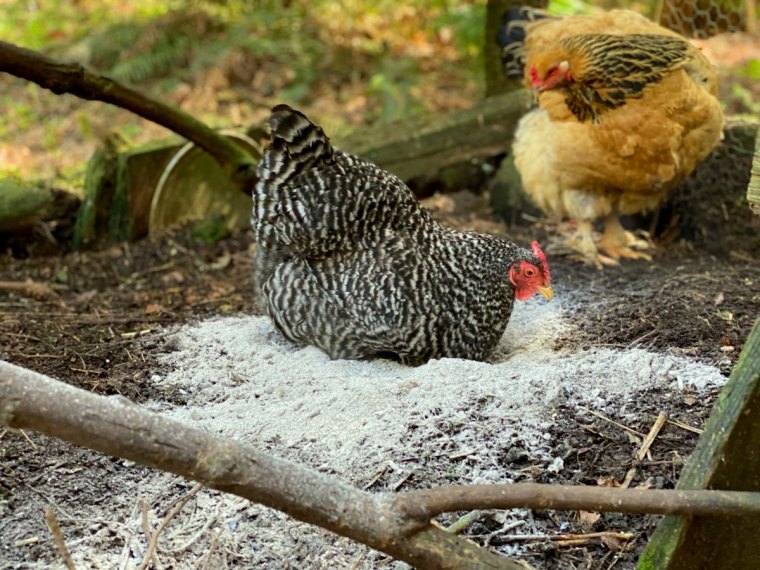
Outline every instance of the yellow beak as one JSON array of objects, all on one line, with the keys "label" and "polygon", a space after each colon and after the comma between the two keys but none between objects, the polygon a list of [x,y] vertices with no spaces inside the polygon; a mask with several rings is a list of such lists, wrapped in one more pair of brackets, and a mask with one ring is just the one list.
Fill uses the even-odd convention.
[{"label": "yellow beak", "polygon": [[553,290],[551,286],[539,286],[537,289],[538,292],[548,300],[552,300],[554,296],[554,294]]}]

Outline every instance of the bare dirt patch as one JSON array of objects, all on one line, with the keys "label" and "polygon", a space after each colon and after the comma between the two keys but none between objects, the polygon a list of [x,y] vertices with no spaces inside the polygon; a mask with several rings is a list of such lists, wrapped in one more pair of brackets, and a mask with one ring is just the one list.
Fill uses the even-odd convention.
[{"label": "bare dirt patch", "polygon": [[[675,421],[700,429],[724,379],[731,368],[760,309],[760,263],[678,245],[664,249],[652,263],[629,263],[599,272],[560,257],[551,260],[558,296],[553,304],[522,305],[493,364],[482,364],[476,376],[467,362],[437,362],[438,372],[372,363],[335,364],[344,371],[343,381],[294,374],[280,386],[251,372],[266,365],[266,354],[255,353],[242,363],[223,320],[207,322],[209,318],[235,319],[248,337],[237,342],[247,350],[269,349],[270,360],[302,358],[313,366],[319,351],[287,347],[260,327],[250,284],[250,236],[244,233],[210,246],[196,242],[187,230],[110,250],[22,260],[2,258],[2,280],[32,280],[59,286],[52,297],[42,299],[0,291],[0,357],[101,394],[118,394],[210,429],[223,410],[243,416],[221,431],[374,491],[403,490],[452,483],[499,480],[617,485],[631,466],[641,441],[609,420],[645,435],[662,409]],[[8,568],[62,567],[43,521],[42,506],[53,505],[75,558],[91,566],[133,568],[141,561],[146,549],[138,503],[145,500],[153,527],[192,485],[118,459],[106,458],[33,433],[5,432],[0,437],[0,558]],[[346,568],[394,567],[387,558],[269,510],[220,493],[203,491],[191,500],[161,540],[160,559],[173,567]],[[632,568],[658,517],[522,511],[484,513],[465,531],[472,539],[541,568],[597,568],[617,560],[616,568]],[[672,488],[698,434],[668,423],[631,484]],[[220,371],[231,360],[244,368],[231,370],[248,381],[241,386],[219,371],[203,383],[183,368],[181,355],[212,346],[216,334]],[[377,409],[361,408],[374,428],[363,438],[339,439],[347,404],[361,405],[386,396],[387,424],[378,419]],[[487,215],[464,214],[478,203],[467,197],[467,208],[456,208],[459,198],[446,198],[436,212],[450,224],[504,232],[504,228]],[[573,546],[550,540],[527,541],[514,536],[601,531],[632,532],[631,538],[595,538]],[[259,401],[261,415],[278,411],[280,425],[260,424],[234,403],[243,398]],[[635,359],[637,375],[624,376],[614,364],[623,355]],[[306,439],[295,425],[314,412],[314,437]],[[462,397],[434,402],[449,375],[458,379],[446,389]],[[513,228],[517,241],[528,242],[541,228]],[[441,524],[452,524],[461,513],[439,518]],[[177,334],[177,326],[188,323],[198,326]],[[387,446],[367,460],[368,448]],[[704,374],[711,379],[694,385],[690,380]],[[259,339],[241,324],[260,329]]]}]

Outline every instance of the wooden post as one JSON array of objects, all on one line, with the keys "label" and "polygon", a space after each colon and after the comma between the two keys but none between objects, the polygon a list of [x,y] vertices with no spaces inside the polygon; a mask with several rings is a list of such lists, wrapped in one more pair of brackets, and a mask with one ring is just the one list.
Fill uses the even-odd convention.
[{"label": "wooden post", "polygon": [[[694,452],[685,466],[678,484],[678,489],[707,489],[749,491],[760,491],[760,319],[758,319],[726,385],[716,403],[709,420]],[[685,570],[697,568],[760,568],[760,548],[758,541],[759,516],[717,518],[695,517],[691,519],[676,517],[665,517],[660,523],[639,562],[639,570]]]},{"label": "wooden post", "polygon": [[[504,13],[511,7],[527,5],[537,7],[546,7],[546,0],[488,0],[487,7],[484,47],[483,51],[485,70],[486,96],[520,91],[523,81],[516,79],[506,79],[499,46],[496,41],[496,35],[502,23]],[[508,156],[501,164],[495,176],[490,189],[491,197],[491,205],[498,214],[510,224],[516,222],[518,212],[537,211],[530,203],[522,188],[520,176],[515,167],[512,159]]]},{"label": "wooden post", "polygon": [[521,80],[509,79],[505,77],[503,65],[501,59],[501,51],[496,41],[497,32],[501,26],[504,13],[511,7],[528,6],[543,8],[548,4],[547,0],[488,0],[486,10],[485,34],[483,51],[486,91],[487,97],[504,93],[521,87]]},{"label": "wooden post", "polygon": [[760,214],[760,126],[758,129],[758,133],[755,139],[755,150],[753,158],[750,181],[747,190],[747,199],[751,208],[756,214]]}]

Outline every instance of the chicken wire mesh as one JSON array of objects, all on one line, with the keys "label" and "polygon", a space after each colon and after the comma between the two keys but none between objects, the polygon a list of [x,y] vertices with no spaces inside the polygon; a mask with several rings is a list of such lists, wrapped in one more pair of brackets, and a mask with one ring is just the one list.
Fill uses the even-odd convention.
[{"label": "chicken wire mesh", "polygon": [[665,0],[656,4],[653,19],[663,26],[688,37],[702,39],[709,38],[721,33],[743,31],[756,32],[756,22],[754,1],[738,0],[723,0],[716,2],[709,0]]}]

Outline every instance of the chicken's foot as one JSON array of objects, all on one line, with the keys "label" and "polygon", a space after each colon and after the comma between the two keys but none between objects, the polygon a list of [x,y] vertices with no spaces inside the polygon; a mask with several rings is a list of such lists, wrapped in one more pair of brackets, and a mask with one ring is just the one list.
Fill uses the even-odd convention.
[{"label": "chicken's foot", "polygon": [[604,232],[597,245],[602,250],[611,258],[615,260],[622,258],[652,260],[651,252],[654,248],[654,245],[645,233],[646,238],[641,238],[623,228],[617,212],[613,211],[605,217]]},{"label": "chicken's foot", "polygon": [[575,259],[595,266],[600,269],[605,265],[618,265],[616,259],[607,256],[599,252],[594,237],[592,220],[577,220],[577,225],[575,233],[563,242],[563,246],[571,249],[573,253],[571,257]]}]

